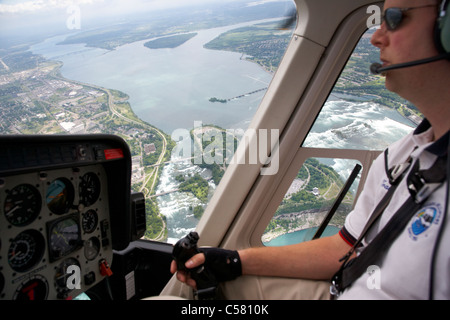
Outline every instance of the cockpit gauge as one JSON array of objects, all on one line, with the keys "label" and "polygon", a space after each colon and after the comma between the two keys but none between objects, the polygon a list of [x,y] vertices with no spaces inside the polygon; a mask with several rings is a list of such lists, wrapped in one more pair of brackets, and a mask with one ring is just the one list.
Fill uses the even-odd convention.
[{"label": "cockpit gauge", "polygon": [[26,230],[17,235],[12,241],[8,250],[8,263],[10,264],[11,268],[18,272],[26,272],[37,264],[41,259],[43,255],[45,248],[45,242],[44,238],[41,233],[36,230]]},{"label": "cockpit gauge", "polygon": [[47,206],[51,212],[60,215],[67,213],[73,204],[74,198],[74,189],[72,183],[68,179],[64,178],[58,178],[49,184],[46,195],[46,200]]},{"label": "cockpit gauge", "polygon": [[78,260],[74,258],[67,258],[57,266],[54,279],[55,281],[55,285],[58,291],[60,296],[63,297],[68,293],[75,288],[76,284],[71,282],[70,283],[72,275],[69,271],[69,267],[75,267],[81,270],[80,264]]},{"label": "cockpit gauge", "polygon": [[93,205],[98,199],[100,195],[100,187],[101,183],[97,175],[93,172],[89,172],[82,176],[80,182],[79,187],[80,197],[80,201],[83,205],[87,207]]},{"label": "cockpit gauge", "polygon": [[84,253],[87,260],[91,261],[95,259],[98,255],[100,251],[101,246],[100,241],[97,237],[92,237],[86,241],[84,247]]},{"label": "cockpit gauge", "polygon": [[16,300],[26,301],[35,300],[37,301],[46,300],[48,295],[49,289],[47,280],[43,276],[39,275],[35,275],[21,284],[20,284],[15,293],[13,299]]},{"label": "cockpit gauge", "polygon": [[86,212],[87,213],[82,214],[82,223],[81,221],[83,231],[86,233],[92,233],[97,228],[98,222],[98,215],[96,211],[92,209],[91,209]]},{"label": "cockpit gauge", "polygon": [[42,202],[40,193],[35,187],[29,184],[21,184],[6,192],[7,193],[4,204],[4,213],[8,222],[15,226],[26,226],[35,220],[39,215],[41,208]]},{"label": "cockpit gauge", "polygon": [[68,217],[55,220],[56,221],[49,222],[47,226],[48,230],[48,241],[49,255],[50,261],[54,261],[59,259],[67,255],[81,247],[82,243],[81,238],[79,225],[77,216],[76,214]]}]

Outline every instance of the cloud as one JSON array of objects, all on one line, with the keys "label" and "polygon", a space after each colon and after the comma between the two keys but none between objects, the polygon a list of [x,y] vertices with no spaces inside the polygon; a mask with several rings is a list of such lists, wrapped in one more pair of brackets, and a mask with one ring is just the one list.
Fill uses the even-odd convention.
[{"label": "cloud", "polygon": [[248,3],[247,5],[248,7],[261,5],[272,2],[278,2],[281,0],[259,0],[261,1],[256,1]]},{"label": "cloud", "polygon": [[[122,8],[127,11],[131,11],[131,9],[139,10],[142,8],[153,10],[173,8],[176,8],[200,4],[219,3],[241,1],[245,0],[19,0],[21,1],[11,0],[2,1],[0,0],[0,14],[14,14],[37,13],[44,11],[50,11],[56,9],[65,9],[73,5],[77,6],[101,4],[105,7]],[[271,1],[278,1],[276,0],[262,0],[262,2]]]}]

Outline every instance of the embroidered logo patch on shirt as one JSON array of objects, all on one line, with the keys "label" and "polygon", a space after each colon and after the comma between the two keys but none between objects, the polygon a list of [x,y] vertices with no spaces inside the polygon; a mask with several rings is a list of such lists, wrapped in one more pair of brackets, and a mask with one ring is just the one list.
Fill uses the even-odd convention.
[{"label": "embroidered logo patch on shirt", "polygon": [[390,184],[388,180],[387,179],[383,179],[381,187],[382,186],[385,190],[389,190],[390,188]]},{"label": "embroidered logo patch on shirt", "polygon": [[413,218],[408,230],[410,238],[415,241],[419,239],[419,237],[426,237],[429,235],[425,232],[434,224],[439,224],[442,210],[440,204],[432,203],[423,208],[419,210]]}]

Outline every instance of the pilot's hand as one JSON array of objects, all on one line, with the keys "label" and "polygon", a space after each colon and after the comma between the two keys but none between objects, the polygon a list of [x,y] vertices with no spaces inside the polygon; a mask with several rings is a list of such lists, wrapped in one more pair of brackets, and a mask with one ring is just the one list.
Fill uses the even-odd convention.
[{"label": "pilot's hand", "polygon": [[[196,289],[196,282],[190,276],[190,272],[187,272],[183,270],[177,270],[177,265],[175,260],[172,260],[170,270],[172,274],[177,273],[177,279],[182,282],[195,289]],[[187,269],[192,269],[200,266],[204,264],[205,262],[205,256],[202,252],[198,254],[193,256],[188,260],[186,261],[185,265]]]},{"label": "pilot's hand", "polygon": [[[242,267],[240,257],[238,251],[215,248],[200,248],[201,253],[192,256],[185,264],[187,269],[193,269],[202,265],[203,265],[208,274],[212,274],[218,282],[221,282],[233,280],[242,275]],[[171,272],[173,273],[177,272],[177,279],[182,282],[196,289],[196,282],[191,278],[190,273],[182,270],[178,270],[175,261],[172,261],[171,268]]]}]

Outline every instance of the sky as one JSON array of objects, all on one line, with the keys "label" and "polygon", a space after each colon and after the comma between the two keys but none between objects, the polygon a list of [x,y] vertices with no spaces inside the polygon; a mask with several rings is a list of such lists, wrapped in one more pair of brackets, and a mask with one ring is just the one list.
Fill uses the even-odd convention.
[{"label": "sky", "polygon": [[0,0],[0,17],[15,15],[38,14],[42,15],[48,13],[63,12],[74,6],[79,7],[82,13],[87,14],[92,14],[93,12],[107,14],[127,13],[139,11],[145,8],[145,11],[151,10],[155,10],[178,7],[200,3],[204,3],[219,2],[220,0],[135,0],[4,0]]},{"label": "sky", "polygon": [[94,26],[101,23],[107,19],[123,19],[127,14],[147,12],[178,7],[182,7],[187,5],[229,1],[237,1],[235,0],[123,0],[0,0],[0,38],[5,37],[11,38],[20,35],[28,34],[30,38],[39,33],[45,33],[48,31],[67,31],[69,23],[72,25],[72,30]]},{"label": "sky", "polygon": [[[154,0],[4,0],[0,2],[0,14],[11,13],[26,13],[47,11],[57,9],[64,9],[73,5],[82,7],[86,7],[98,5],[108,6],[116,8],[116,10],[121,10],[129,11],[131,7],[135,11],[144,6],[147,8],[151,7],[155,9],[155,10],[175,7],[190,6],[198,4],[210,3],[215,2],[219,3],[238,1],[236,0]],[[256,1],[250,1],[249,5],[256,5],[264,3],[277,1],[279,0],[258,0]]]}]

